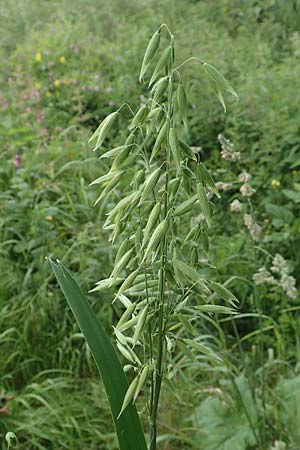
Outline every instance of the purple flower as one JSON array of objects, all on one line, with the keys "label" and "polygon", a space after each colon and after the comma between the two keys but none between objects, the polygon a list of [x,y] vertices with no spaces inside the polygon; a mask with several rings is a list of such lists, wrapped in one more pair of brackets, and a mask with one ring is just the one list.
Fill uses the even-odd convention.
[{"label": "purple flower", "polygon": [[21,160],[21,156],[17,154],[14,159],[13,161],[13,165],[15,169],[19,168],[20,166]]}]

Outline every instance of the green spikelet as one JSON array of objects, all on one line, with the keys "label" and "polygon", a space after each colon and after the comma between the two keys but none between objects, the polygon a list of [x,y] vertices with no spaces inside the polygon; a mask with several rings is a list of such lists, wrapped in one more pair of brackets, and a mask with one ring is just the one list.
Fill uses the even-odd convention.
[{"label": "green spikelet", "polygon": [[119,111],[115,111],[105,118],[94,133],[93,134],[89,140],[90,143],[94,138],[98,137],[97,138],[97,141],[93,151],[95,151],[101,146],[108,134],[114,123],[116,119],[119,114]]},{"label": "green spikelet", "polygon": [[149,42],[145,52],[140,72],[139,79],[140,83],[142,81],[143,77],[151,63],[152,60],[158,48],[160,41],[161,29],[159,28],[153,35]]}]

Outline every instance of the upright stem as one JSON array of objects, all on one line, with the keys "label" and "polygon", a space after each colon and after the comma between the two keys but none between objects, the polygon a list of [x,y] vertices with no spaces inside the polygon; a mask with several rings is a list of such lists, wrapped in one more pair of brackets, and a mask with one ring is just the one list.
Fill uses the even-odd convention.
[{"label": "upright stem", "polygon": [[266,401],[265,396],[266,380],[265,375],[264,340],[264,334],[262,320],[263,309],[262,300],[259,296],[258,291],[255,287],[254,290],[254,295],[256,307],[259,317],[259,321],[260,339],[259,343],[260,351],[260,360],[262,380],[262,408],[263,410],[262,421],[261,438],[263,446],[265,446],[266,440]]},{"label": "upright stem", "polygon": [[[158,335],[158,348],[154,384],[153,403],[150,420],[150,450],[156,450],[157,426],[157,414],[160,394],[163,375],[163,369],[162,365],[164,345],[163,324],[164,307],[165,275],[165,271],[163,266],[160,271],[160,278],[159,282],[160,296],[159,320]],[[162,259],[165,259],[165,255],[163,255]]]},{"label": "upright stem", "polygon": [[[165,269],[167,257],[167,240],[165,235],[163,242],[162,249],[161,268],[159,274],[159,311],[158,322],[158,346],[153,389],[153,402],[151,410],[150,423],[150,450],[156,450],[157,426],[157,414],[159,402],[163,373],[163,366],[162,368],[164,345],[164,326],[165,286],[166,278]],[[169,165],[170,153],[169,148],[167,148],[165,193],[164,212],[164,218],[167,218],[168,206],[168,194],[169,172]]]},{"label": "upright stem", "polygon": [[[149,450],[156,450],[157,428],[157,415],[162,383],[163,377],[163,364],[164,342],[165,335],[164,324],[165,302],[166,267],[167,255],[167,243],[168,245],[166,234],[163,240],[162,248],[161,265],[159,276],[159,302],[158,325],[158,345],[154,379],[153,394],[153,403],[151,408],[150,425],[150,445]],[[170,150],[169,145],[167,145],[166,152],[166,173],[164,199],[164,218],[167,218],[169,206],[169,191],[168,193],[170,162]],[[169,82],[168,97],[168,116],[171,117],[172,113],[173,80],[173,60],[170,69],[171,74]]]},{"label": "upright stem", "polygon": [[237,395],[241,405],[244,411],[248,421],[250,427],[257,443],[259,449],[262,449],[260,439],[256,432],[254,425],[250,416],[246,405],[238,387],[232,374],[230,373],[229,373],[232,383]]}]

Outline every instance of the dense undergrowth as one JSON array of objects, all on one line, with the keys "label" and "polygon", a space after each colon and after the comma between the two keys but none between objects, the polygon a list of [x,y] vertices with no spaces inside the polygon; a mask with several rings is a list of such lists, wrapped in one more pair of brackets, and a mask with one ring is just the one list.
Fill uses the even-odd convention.
[{"label": "dense undergrowth", "polygon": [[[17,433],[21,449],[116,449],[116,444],[105,398],[87,347],[70,314],[51,274],[45,256],[62,259],[75,274],[84,291],[91,289],[95,281],[108,276],[113,262],[113,251],[102,228],[106,206],[91,207],[98,193],[86,186],[108,170],[86,144],[92,129],[109,113],[129,98],[135,107],[144,101],[137,77],[140,59],[149,37],[161,22],[168,22],[176,35],[178,51],[176,61],[181,62],[181,55],[195,54],[212,63],[227,76],[240,96],[239,103],[230,102],[225,116],[203,77],[194,76],[200,67],[191,65],[184,69],[188,85],[189,118],[189,143],[197,148],[219,184],[223,197],[216,202],[210,239],[210,260],[218,269],[209,273],[215,281],[231,280],[229,284],[240,300],[240,316],[219,320],[218,326],[199,324],[199,332],[211,336],[225,363],[213,368],[206,360],[187,363],[184,353],[176,355],[176,371],[170,378],[162,399],[160,429],[162,449],[185,448],[209,450],[299,449],[299,342],[300,334],[298,293],[299,265],[300,142],[298,112],[300,85],[299,77],[300,37],[298,29],[300,6],[298,1],[180,1],[78,1],[46,2],[19,0],[1,5],[0,28],[2,72],[0,98],[1,118],[0,237],[0,349],[0,436],[2,448],[6,448],[3,435],[9,430]],[[111,304],[108,292],[90,295],[93,306],[109,332],[118,312]],[[113,136],[114,144],[122,143],[124,136],[120,133]],[[177,386],[175,397],[173,383]]]}]

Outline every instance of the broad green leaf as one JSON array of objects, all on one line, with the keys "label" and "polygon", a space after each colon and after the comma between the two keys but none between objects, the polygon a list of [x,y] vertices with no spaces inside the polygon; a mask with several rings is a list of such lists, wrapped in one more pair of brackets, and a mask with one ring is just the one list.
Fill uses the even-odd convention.
[{"label": "broad green leaf", "polygon": [[298,204],[300,203],[300,193],[299,191],[295,191],[290,189],[283,189],[282,192],[284,195],[286,197],[294,202]]},{"label": "broad green leaf", "polygon": [[194,420],[195,427],[199,428],[203,430],[203,434],[198,436],[199,441],[204,445],[206,450],[246,450],[249,448],[247,444],[254,445],[255,441],[251,430],[247,422],[246,417],[236,413],[231,412],[229,407],[224,407],[220,399],[208,397],[197,410],[197,416],[198,420]]},{"label": "broad green leaf", "polygon": [[70,307],[81,330],[84,335],[92,353],[103,381],[109,402],[119,443],[119,450],[147,450],[145,439],[137,413],[136,409],[134,405],[128,405],[119,419],[117,419],[121,409],[124,398],[128,388],[128,383],[114,348],[103,328],[73,277],[66,267],[60,262],[55,263],[50,260],[53,271]]},{"label": "broad green leaf", "polygon": [[[250,448],[258,448],[256,439],[244,410],[233,392],[234,396],[230,401],[225,402],[226,396],[219,398],[217,395],[209,397],[201,403],[194,413],[192,417],[194,428],[199,430],[194,439],[198,441],[205,450],[247,450]],[[257,413],[253,399],[248,385],[244,377],[240,375],[235,381],[240,393],[242,399],[247,408],[248,414],[254,427],[257,427]],[[235,397],[234,407],[231,405]]]},{"label": "broad green leaf", "polygon": [[282,379],[279,382],[276,388],[277,396],[280,400],[279,404],[281,409],[279,411],[282,423],[285,427],[287,431],[289,436],[291,436],[296,445],[298,449],[300,445],[300,430],[299,426],[300,416],[300,375],[292,378]]}]

